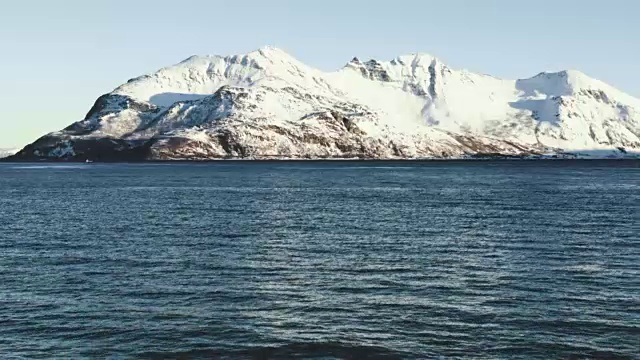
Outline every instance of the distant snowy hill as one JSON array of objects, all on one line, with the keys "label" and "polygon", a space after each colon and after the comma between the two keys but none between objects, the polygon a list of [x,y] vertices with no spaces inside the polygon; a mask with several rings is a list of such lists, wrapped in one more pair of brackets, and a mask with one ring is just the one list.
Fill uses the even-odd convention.
[{"label": "distant snowy hill", "polygon": [[280,49],[266,47],[245,55],[191,57],[177,64],[131,80],[98,99],[85,118],[60,131],[46,135],[17,153],[12,159],[137,160],[153,159],[290,158],[426,158],[485,156],[637,156],[640,152],[640,100],[575,70],[540,74],[528,79],[507,80],[450,68],[437,58],[426,54],[405,55],[386,61],[352,59],[341,70],[326,73],[305,65]]},{"label": "distant snowy hill", "polygon": [[8,157],[17,153],[20,149],[0,149],[0,158],[4,158]]}]

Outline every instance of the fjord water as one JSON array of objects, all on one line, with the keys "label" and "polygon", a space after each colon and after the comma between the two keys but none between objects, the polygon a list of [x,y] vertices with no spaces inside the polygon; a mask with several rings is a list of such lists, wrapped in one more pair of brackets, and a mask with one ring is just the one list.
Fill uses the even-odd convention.
[{"label": "fjord water", "polygon": [[476,162],[232,162],[192,164],[1,164],[0,171],[0,357],[49,358],[368,358],[632,358],[640,355],[640,162],[628,161],[480,161]]}]

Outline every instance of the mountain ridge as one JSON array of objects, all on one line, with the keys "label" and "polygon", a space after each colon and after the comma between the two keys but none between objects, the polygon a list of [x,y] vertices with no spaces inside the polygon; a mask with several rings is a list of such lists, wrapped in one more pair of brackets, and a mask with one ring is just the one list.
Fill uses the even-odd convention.
[{"label": "mountain ridge", "polygon": [[463,70],[451,69],[437,57],[422,53],[399,56],[389,61],[353,59],[336,71],[324,72],[304,64],[282,50],[272,47],[265,47],[246,54],[226,56],[192,56],[178,63],[130,80],[98,99],[85,118],[60,131],[45,135],[16,154],[11,159],[125,160],[251,158],[459,158],[488,155],[515,156],[539,156],[590,151],[609,156],[636,156],[640,151],[640,100],[575,70],[540,73],[528,79],[507,80]]}]

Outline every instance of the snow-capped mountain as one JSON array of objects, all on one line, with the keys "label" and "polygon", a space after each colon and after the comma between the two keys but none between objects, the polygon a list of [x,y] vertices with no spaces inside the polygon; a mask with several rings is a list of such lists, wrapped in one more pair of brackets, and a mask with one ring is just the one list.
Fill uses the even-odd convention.
[{"label": "snow-capped mountain", "polygon": [[84,119],[60,131],[46,135],[17,153],[12,159],[140,160],[150,159],[284,158],[429,158],[483,155],[539,155],[557,153],[618,154],[635,155],[640,153],[640,101],[578,71],[543,73],[528,79],[507,80],[450,68],[437,58],[426,54],[406,55],[387,61],[353,59],[340,70],[327,73],[307,66],[280,49],[266,47],[245,55],[191,57],[177,64],[131,80],[99,98]]}]

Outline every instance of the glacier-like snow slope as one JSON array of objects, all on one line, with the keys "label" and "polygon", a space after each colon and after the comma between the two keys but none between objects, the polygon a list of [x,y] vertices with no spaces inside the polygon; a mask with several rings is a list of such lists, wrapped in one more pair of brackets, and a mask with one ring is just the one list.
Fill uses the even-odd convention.
[{"label": "glacier-like snow slope", "polygon": [[640,101],[578,71],[543,73],[528,79],[506,80],[447,67],[441,60],[426,54],[406,55],[387,61],[353,59],[338,71],[327,73],[305,65],[278,48],[266,47],[245,55],[227,56],[193,56],[177,64],[131,80],[100,98],[84,119],[59,132],[47,135],[21,151],[17,157],[57,158],[108,157],[117,153],[149,159],[200,159],[234,157],[276,157],[287,158],[362,157],[371,158],[456,157],[481,154],[523,155],[568,152],[633,155],[640,153]]}]

